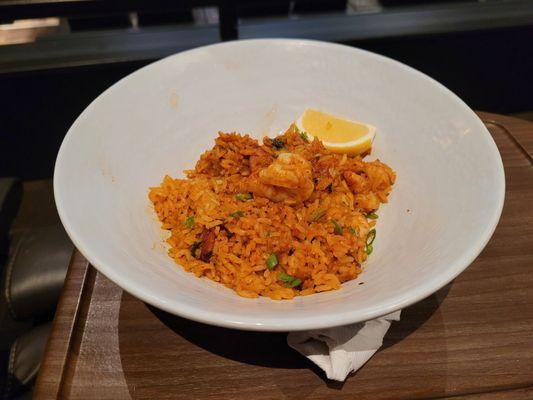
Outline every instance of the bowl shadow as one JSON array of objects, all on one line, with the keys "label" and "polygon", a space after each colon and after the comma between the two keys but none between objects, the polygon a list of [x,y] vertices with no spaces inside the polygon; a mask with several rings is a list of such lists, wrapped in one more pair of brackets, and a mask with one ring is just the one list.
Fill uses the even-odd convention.
[{"label": "bowl shadow", "polygon": [[[242,331],[212,326],[178,317],[151,306],[147,305],[152,314],[171,330],[189,342],[207,351],[232,360],[244,363],[274,368],[310,368],[318,374],[323,377],[323,372],[310,361],[288,346],[286,340],[287,332],[277,332],[273,333]],[[423,324],[433,315],[449,292],[451,283],[434,294],[402,311],[401,320],[393,323],[385,337],[381,351],[393,346],[407,337]],[[334,388],[343,386],[332,382],[330,387]]]},{"label": "bowl shadow", "polygon": [[392,346],[406,338],[410,335],[426,322],[438,309],[443,301],[447,296],[453,283],[452,282],[442,288],[438,291],[423,300],[408,307],[402,311],[400,321],[393,322],[383,341],[383,345],[378,351],[378,353]]},{"label": "bowl shadow", "polygon": [[248,364],[276,368],[304,368],[312,364],[287,345],[286,340],[287,333],[283,332],[268,333],[260,332],[242,331],[212,326],[178,317],[151,306],[147,306],[150,310],[164,325],[189,342],[210,352],[226,358]]}]

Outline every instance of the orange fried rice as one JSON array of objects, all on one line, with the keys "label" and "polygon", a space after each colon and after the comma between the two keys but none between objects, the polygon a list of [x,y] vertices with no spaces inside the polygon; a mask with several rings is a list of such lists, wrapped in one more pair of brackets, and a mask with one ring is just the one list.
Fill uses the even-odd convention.
[{"label": "orange fried rice", "polygon": [[246,135],[220,133],[213,148],[202,155],[193,170],[187,171],[187,179],[174,179],[166,175],[161,185],[150,189],[149,196],[163,228],[171,233],[167,241],[170,246],[169,255],[187,271],[223,284],[245,297],[267,296],[276,300],[291,299],[295,296],[339,289],[342,283],[356,278],[362,272],[361,265],[372,251],[372,243],[376,235],[374,213],[387,199],[396,177],[392,169],[380,161],[364,162],[361,156],[340,155],[327,150],[317,138],[311,141],[293,125],[284,134],[273,139],[265,138],[262,144]]}]

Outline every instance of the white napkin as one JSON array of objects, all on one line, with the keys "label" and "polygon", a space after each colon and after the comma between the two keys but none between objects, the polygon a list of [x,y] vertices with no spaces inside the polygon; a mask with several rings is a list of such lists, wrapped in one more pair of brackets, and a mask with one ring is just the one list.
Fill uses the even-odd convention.
[{"label": "white napkin", "polygon": [[401,310],[373,320],[333,328],[289,333],[287,339],[288,345],[308,358],[325,371],[328,379],[344,381],[351,372],[357,370],[368,361],[371,357],[382,345],[384,336],[388,330],[392,322],[400,319]]}]

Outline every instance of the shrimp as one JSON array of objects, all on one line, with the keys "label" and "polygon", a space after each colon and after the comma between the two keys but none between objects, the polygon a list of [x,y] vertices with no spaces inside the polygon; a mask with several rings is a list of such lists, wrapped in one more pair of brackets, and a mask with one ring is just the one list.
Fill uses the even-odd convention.
[{"label": "shrimp", "polygon": [[368,180],[366,178],[351,171],[344,171],[343,176],[346,181],[348,185],[352,190],[355,193],[368,192],[369,188]]},{"label": "shrimp", "polygon": [[365,193],[369,191],[379,192],[377,191],[388,191],[395,181],[396,177],[395,173],[386,165],[377,160],[365,164],[362,169],[363,175],[350,171],[343,172],[343,176],[347,183],[354,193]]},{"label": "shrimp", "polygon": [[285,202],[291,204],[304,201],[310,197],[314,190],[314,185],[312,177],[312,165],[300,155],[293,153],[281,153],[269,166],[259,171],[258,175],[250,180],[250,190],[257,196],[265,197],[275,202]]},{"label": "shrimp", "polygon": [[390,189],[396,178],[395,173],[387,166],[378,161],[374,161],[366,164],[364,168],[365,175],[360,175],[351,171],[345,171],[342,175],[355,196],[356,206],[366,212],[370,212],[378,209],[381,203],[387,202],[387,196]]}]

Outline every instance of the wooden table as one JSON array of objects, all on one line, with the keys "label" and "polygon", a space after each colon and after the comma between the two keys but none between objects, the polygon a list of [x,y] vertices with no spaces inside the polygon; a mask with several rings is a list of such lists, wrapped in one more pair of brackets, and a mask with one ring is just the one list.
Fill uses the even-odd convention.
[{"label": "wooden table", "polygon": [[404,310],[401,321],[393,325],[386,337],[383,348],[361,369],[343,384],[327,381],[320,370],[286,345],[285,335],[236,331],[208,326],[172,316],[148,306],[122,290],[90,266],[80,253],[76,252],[72,260],[35,390],[35,399],[235,399],[430,399],[441,398],[468,399],[533,399],[533,124],[525,121],[481,112],[481,117],[494,137],[504,161],[507,189],[505,205],[500,223],[490,243],[473,264],[453,282],[428,298]]}]

